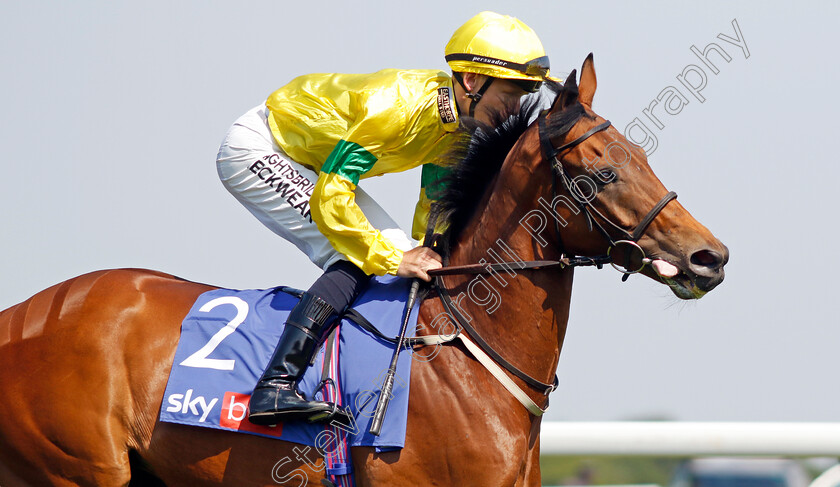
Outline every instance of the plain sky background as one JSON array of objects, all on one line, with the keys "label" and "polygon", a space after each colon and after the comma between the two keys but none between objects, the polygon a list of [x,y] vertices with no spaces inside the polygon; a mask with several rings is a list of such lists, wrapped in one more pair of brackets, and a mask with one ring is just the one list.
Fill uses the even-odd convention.
[{"label": "plain sky background", "polygon": [[[675,79],[688,64],[701,64],[689,48],[716,42],[733,58],[729,64],[712,55],[720,72],[708,75],[704,104],[691,97],[679,115],[660,115],[665,129],[654,129],[659,145],[649,162],[668,188],[678,191],[681,203],[728,245],[731,255],[724,284],[698,302],[680,303],[665,286],[637,277],[622,285],[616,272],[587,269],[577,272],[568,336],[559,365],[560,389],[553,394],[548,420],[615,420],[660,417],[681,420],[840,421],[840,389],[837,373],[840,338],[836,308],[837,197],[838,169],[834,115],[839,106],[836,20],[840,11],[837,3],[645,2],[355,2],[205,1],[121,2],[3,2],[0,6],[0,308],[8,307],[53,284],[93,270],[118,267],[153,268],[196,281],[236,288],[262,288],[283,284],[306,288],[320,272],[302,254],[266,229],[226,192],[216,176],[215,155],[228,126],[240,115],[297,75],[313,72],[369,72],[388,67],[446,69],[442,49],[456,27],[483,9],[517,16],[539,33],[556,73],[578,69],[587,54],[594,51],[598,80],[594,109],[622,129],[670,85],[687,92]],[[361,183],[408,229],[419,185],[419,170]],[[721,33],[735,37],[731,20],[736,18],[751,56],[716,37]]]}]

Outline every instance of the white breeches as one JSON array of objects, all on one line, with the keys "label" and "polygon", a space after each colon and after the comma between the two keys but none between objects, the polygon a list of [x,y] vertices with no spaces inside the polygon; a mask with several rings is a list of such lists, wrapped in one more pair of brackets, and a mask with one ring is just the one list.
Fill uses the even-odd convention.
[{"label": "white breeches", "polygon": [[[309,199],[318,177],[317,173],[296,162],[283,153],[274,141],[267,123],[267,109],[262,105],[254,108],[238,119],[229,130],[220,148],[217,158],[217,170],[223,184],[256,218],[272,231],[295,245],[319,267],[325,269],[339,260],[347,260],[344,256],[335,250],[310,218]],[[358,186],[355,191],[355,200],[373,227],[378,229],[400,249],[407,250],[412,249],[413,243],[382,207]]]}]

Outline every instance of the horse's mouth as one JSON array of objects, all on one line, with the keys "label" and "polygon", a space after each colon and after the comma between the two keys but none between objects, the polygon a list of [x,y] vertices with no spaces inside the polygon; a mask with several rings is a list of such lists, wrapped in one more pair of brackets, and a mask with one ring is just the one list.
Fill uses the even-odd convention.
[{"label": "horse's mouth", "polygon": [[678,266],[661,259],[655,259],[651,266],[659,280],[669,286],[672,291],[678,298],[686,300],[693,299],[699,299],[705,295],[708,291],[700,288],[691,276]]},{"label": "horse's mouth", "polygon": [[678,275],[672,278],[661,278],[671,289],[674,294],[681,299],[687,300],[694,299],[700,299],[708,292],[701,289],[693,282],[691,278],[681,271]]}]

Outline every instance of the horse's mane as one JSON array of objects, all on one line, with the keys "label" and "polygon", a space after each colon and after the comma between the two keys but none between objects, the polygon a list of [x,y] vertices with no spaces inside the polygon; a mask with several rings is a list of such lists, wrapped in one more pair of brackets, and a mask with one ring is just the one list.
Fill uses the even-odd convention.
[{"label": "horse's mane", "polygon": [[[496,129],[468,117],[462,117],[459,129],[461,135],[448,151],[439,158],[438,164],[451,167],[450,173],[442,180],[444,188],[438,201],[439,211],[438,222],[448,224],[447,237],[450,244],[454,244],[476,210],[488,187],[498,174],[505,159],[512,148],[529,126],[528,120],[524,113],[507,109],[493,115]],[[549,136],[558,135],[556,132],[581,116],[584,110],[581,104],[576,101],[549,119],[546,128]],[[558,100],[563,96],[577,96],[576,85],[572,94],[569,86],[546,80],[558,94]]]}]

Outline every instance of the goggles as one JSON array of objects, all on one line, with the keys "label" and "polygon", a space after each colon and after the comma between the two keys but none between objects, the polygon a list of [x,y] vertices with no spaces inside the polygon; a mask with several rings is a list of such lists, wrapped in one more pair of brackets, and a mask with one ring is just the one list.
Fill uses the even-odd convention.
[{"label": "goggles", "polygon": [[519,70],[529,76],[544,78],[548,75],[550,69],[550,65],[548,56],[544,56],[542,57],[533,59],[527,62],[523,65],[519,65],[525,68]]}]

